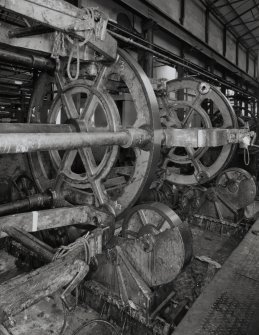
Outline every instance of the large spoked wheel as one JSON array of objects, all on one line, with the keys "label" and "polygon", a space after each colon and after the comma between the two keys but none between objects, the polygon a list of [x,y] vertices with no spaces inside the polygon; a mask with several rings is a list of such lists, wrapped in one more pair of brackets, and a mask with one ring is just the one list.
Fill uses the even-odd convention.
[{"label": "large spoked wheel", "polygon": [[[166,104],[168,112],[168,117],[170,126],[176,128],[224,128],[237,128],[237,120],[234,112],[229,102],[223,94],[214,87],[204,82],[191,79],[184,79],[182,80],[174,80],[167,83],[167,100]],[[233,156],[236,146],[229,144],[222,147],[216,148],[188,148],[172,147],[166,154],[163,167],[167,170],[167,180],[176,184],[189,185],[202,184],[214,178],[229,162]]]},{"label": "large spoked wheel", "polygon": [[[60,189],[63,184],[74,192],[84,192],[87,202],[98,206],[105,205],[118,216],[135,203],[144,188],[148,188],[153,178],[159,159],[161,138],[156,129],[160,128],[160,124],[157,101],[150,82],[141,68],[135,60],[125,52],[120,50],[116,62],[110,66],[98,64],[98,72],[95,78],[90,80],[79,79],[75,82],[67,83],[65,77],[59,74],[53,78],[44,73],[38,79],[31,102],[29,117],[29,122],[46,123],[69,123],[76,124],[79,132],[117,131],[123,127],[129,126],[137,129],[142,128],[148,129],[152,135],[152,141],[145,149],[136,148],[122,149],[115,145],[102,148],[87,148],[72,150],[41,152],[29,154],[29,160],[33,176],[40,191],[44,191],[49,188]],[[121,89],[132,103],[131,109],[121,111],[119,104],[114,103]]]}]

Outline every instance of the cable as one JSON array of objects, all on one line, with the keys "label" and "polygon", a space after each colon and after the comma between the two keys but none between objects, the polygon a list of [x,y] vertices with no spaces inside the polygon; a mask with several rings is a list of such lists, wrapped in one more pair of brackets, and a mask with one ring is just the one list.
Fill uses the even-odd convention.
[{"label": "cable", "polygon": [[118,331],[116,329],[110,322],[100,319],[92,319],[94,320],[90,320],[85,322],[71,334],[74,335],[78,335],[80,331],[88,326],[93,323],[102,323],[110,327],[116,335],[119,335]]}]

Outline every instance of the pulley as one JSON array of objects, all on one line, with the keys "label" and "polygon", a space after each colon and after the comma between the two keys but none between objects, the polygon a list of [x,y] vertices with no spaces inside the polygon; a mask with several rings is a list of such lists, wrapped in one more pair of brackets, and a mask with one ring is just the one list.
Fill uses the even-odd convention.
[{"label": "pulley", "polygon": [[167,283],[175,278],[179,273],[184,265],[189,262],[192,256],[192,237],[191,232],[187,224],[183,222],[174,211],[164,204],[160,203],[153,203],[151,204],[145,204],[133,207],[127,215],[122,225],[122,236],[127,239],[124,245],[124,249],[128,256],[130,262],[145,281],[151,286],[155,286]]},{"label": "pulley", "polygon": [[[118,215],[122,213],[136,201],[146,185],[150,184],[158,161],[161,141],[160,134],[154,131],[160,128],[157,100],[147,77],[135,60],[120,49],[116,62],[110,66],[99,65],[97,76],[90,80],[79,80],[72,83],[67,83],[66,78],[60,74],[53,78],[43,73],[38,79],[32,98],[28,122],[33,123],[47,123],[67,127],[76,127],[77,133],[68,132],[67,143],[70,138],[72,144],[77,135],[81,140],[83,136],[92,141],[93,145],[70,150],[54,150],[30,153],[29,158],[32,173],[39,189],[42,192],[49,188],[60,189],[61,184],[67,188],[72,188],[74,192],[84,192],[88,203],[108,206],[111,211]],[[147,147],[143,149],[139,146],[127,149],[119,149],[118,145],[109,145],[109,143],[119,143],[124,147],[130,146],[129,139],[134,142],[134,134],[127,131],[119,133],[125,118],[131,120],[131,129],[141,137],[141,129],[147,129],[152,140]],[[133,102],[133,110],[128,110],[126,115],[120,115],[114,100],[113,87],[120,87],[128,94]],[[107,134],[106,139],[107,146],[100,148],[104,144],[105,130]],[[97,144],[98,135],[100,139],[99,145]],[[137,136],[137,143],[141,142]],[[124,157],[128,157],[125,163]],[[102,131],[101,135],[96,133]]]},{"label": "pulley", "polygon": [[[166,110],[166,118],[165,125],[173,128],[180,129],[201,128],[212,131],[214,128],[225,129],[237,128],[237,120],[234,112],[229,102],[226,98],[219,90],[207,83],[194,79],[187,78],[180,80],[174,80],[167,82],[167,97],[164,103]],[[202,184],[214,178],[228,163],[232,157],[236,147],[234,144],[225,144],[216,148],[212,148],[207,146],[194,148],[190,147],[175,146],[170,149],[165,156],[163,167],[166,171],[166,179],[176,184],[189,185]]]},{"label": "pulley", "polygon": [[254,178],[245,170],[238,168],[229,168],[220,173],[217,178],[215,186],[211,185],[210,187],[198,186],[190,187],[184,192],[181,203],[183,212],[191,221],[206,222],[217,223],[221,226],[220,230],[222,231],[222,226],[238,227],[239,222],[243,219],[245,208],[254,201],[256,194],[256,186]]}]

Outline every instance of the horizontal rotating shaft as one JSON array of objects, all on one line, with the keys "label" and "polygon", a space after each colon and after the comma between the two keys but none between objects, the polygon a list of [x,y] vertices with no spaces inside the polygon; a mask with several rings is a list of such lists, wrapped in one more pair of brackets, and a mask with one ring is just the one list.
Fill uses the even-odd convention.
[{"label": "horizontal rotating shaft", "polygon": [[[2,124],[0,127],[0,153],[20,153],[41,151],[48,150],[54,150],[75,149],[84,147],[118,145],[124,147],[144,147],[153,140],[148,130],[140,129],[130,128],[115,132],[98,130],[96,127],[94,131],[86,132],[77,132],[75,125],[65,124],[60,125],[50,124],[43,124],[39,125],[31,124]],[[198,147],[203,147],[208,146],[215,147],[230,143],[234,143],[243,142],[245,137],[251,137],[251,133],[245,130],[231,129],[198,129],[200,128],[182,129],[169,128],[157,131],[161,133],[161,142],[167,147],[177,146]]]}]

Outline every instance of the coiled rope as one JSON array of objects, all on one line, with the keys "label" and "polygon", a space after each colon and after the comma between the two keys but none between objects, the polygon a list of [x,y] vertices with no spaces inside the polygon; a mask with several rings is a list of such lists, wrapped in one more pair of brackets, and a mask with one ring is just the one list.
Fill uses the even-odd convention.
[{"label": "coiled rope", "polygon": [[[70,46],[70,51],[66,70],[69,80],[73,81],[79,79],[80,69],[80,48],[85,47],[90,40],[94,34],[97,39],[104,40],[106,32],[108,20],[106,16],[95,8],[83,8],[81,12],[80,17],[81,21],[73,27],[73,31],[84,31],[84,40],[80,42],[78,38],[72,38],[69,34],[65,34],[62,32],[55,32],[54,43],[52,53],[52,58],[56,59],[57,64],[59,64],[59,57],[66,55],[65,44],[65,39],[69,42]],[[72,66],[71,66],[74,55],[76,59],[76,72],[74,76],[72,75],[71,70]]]}]

